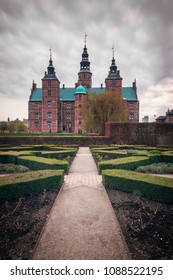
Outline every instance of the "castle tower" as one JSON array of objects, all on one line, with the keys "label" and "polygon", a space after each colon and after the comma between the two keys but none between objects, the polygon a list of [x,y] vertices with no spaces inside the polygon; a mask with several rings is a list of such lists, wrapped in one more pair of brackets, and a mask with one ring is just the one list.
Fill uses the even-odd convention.
[{"label": "castle tower", "polygon": [[87,35],[85,33],[84,49],[83,47],[82,59],[80,63],[80,70],[78,74],[78,81],[77,85],[79,86],[81,84],[86,88],[91,88],[92,84],[92,74],[90,70],[90,66],[89,57],[87,50],[86,43],[86,39]]},{"label": "castle tower", "polygon": [[75,112],[74,116],[75,114],[74,122],[75,120],[74,127],[74,131],[75,133],[79,133],[79,131],[82,131],[82,125],[83,119],[81,113],[81,106],[82,108],[84,101],[85,103],[85,98],[87,97],[86,88],[81,85],[77,87],[75,91]]},{"label": "castle tower", "polygon": [[114,45],[112,49],[113,51],[113,55],[112,62],[110,68],[109,73],[106,79],[105,78],[106,90],[108,92],[115,92],[117,94],[122,95],[122,79],[120,75],[120,71],[118,70],[115,62],[114,53]]},{"label": "castle tower", "polygon": [[58,131],[58,107],[60,88],[60,83],[57,77],[56,78],[55,70],[53,66],[52,55],[51,48],[50,50],[50,55],[49,66],[47,67],[47,71],[44,76],[42,80],[42,132],[54,132],[54,133]]}]

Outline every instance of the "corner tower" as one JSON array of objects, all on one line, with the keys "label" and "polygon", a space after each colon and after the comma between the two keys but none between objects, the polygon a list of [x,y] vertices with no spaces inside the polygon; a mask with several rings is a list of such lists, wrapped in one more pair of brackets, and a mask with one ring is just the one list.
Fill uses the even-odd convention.
[{"label": "corner tower", "polygon": [[58,110],[58,106],[60,90],[60,83],[55,73],[55,69],[53,66],[52,55],[51,48],[50,50],[50,55],[49,66],[47,67],[47,71],[44,76],[42,80],[42,132],[54,132],[52,133],[58,132],[58,114],[59,114]]},{"label": "corner tower", "polygon": [[122,95],[122,79],[120,75],[120,71],[118,70],[115,62],[114,53],[114,45],[112,49],[113,51],[113,55],[112,62],[110,68],[109,73],[106,79],[105,78],[106,90],[108,92],[114,92],[119,95]]},{"label": "corner tower", "polygon": [[79,86],[81,84],[86,88],[91,88],[92,84],[92,74],[90,70],[90,65],[88,51],[87,53],[86,40],[87,34],[85,34],[84,46],[82,55],[82,59],[80,63],[80,70],[78,74],[78,81],[77,85]]}]

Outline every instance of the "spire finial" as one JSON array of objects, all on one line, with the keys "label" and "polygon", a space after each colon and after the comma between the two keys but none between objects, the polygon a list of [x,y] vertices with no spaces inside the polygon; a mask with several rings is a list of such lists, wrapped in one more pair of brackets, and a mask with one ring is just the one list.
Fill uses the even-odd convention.
[{"label": "spire finial", "polygon": [[114,53],[115,49],[114,48],[114,43],[112,49],[113,59],[114,57]]},{"label": "spire finial", "polygon": [[85,33],[84,42],[86,48],[86,42],[87,34]]},{"label": "spire finial", "polygon": [[50,60],[52,60],[52,52],[51,45],[49,50],[50,52]]}]

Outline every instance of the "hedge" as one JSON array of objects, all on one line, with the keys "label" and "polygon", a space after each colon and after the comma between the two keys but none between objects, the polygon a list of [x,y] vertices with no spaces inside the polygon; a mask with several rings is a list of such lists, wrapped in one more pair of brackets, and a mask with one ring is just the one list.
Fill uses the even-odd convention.
[{"label": "hedge", "polygon": [[2,177],[0,183],[0,201],[17,199],[22,196],[28,195],[33,193],[37,193],[45,189],[60,189],[61,186],[63,182],[64,175],[64,171],[62,170],[44,170],[39,171],[35,171],[17,174],[13,174],[8,176]]},{"label": "hedge", "polygon": [[61,159],[68,157],[68,156],[73,157],[76,155],[77,149],[69,149],[67,150],[63,149],[65,150],[54,151],[50,151],[36,152],[32,152],[37,156],[48,158],[52,158]]},{"label": "hedge", "polygon": [[169,163],[173,163],[173,154],[169,153],[165,153],[161,155],[161,161],[164,162]]},{"label": "hedge", "polygon": [[[0,151],[4,152],[8,151],[7,152],[12,150],[15,151],[19,152],[22,151],[34,151],[32,150],[39,151],[48,151],[57,150],[55,151],[64,150],[70,150],[73,148],[69,147],[60,146],[52,145],[28,145],[24,146],[20,146],[14,147],[12,146],[8,147],[0,146]],[[77,147],[72,147],[75,148]]]},{"label": "hedge", "polygon": [[[43,156],[43,157],[34,156],[34,154],[32,154],[32,151],[23,151],[17,152],[13,151],[9,151],[9,152],[0,153],[0,163],[8,164],[6,163],[18,164],[27,166],[28,168],[32,170],[51,169],[62,169],[66,172],[67,171],[69,166],[68,161],[64,160],[50,159]],[[35,152],[39,154],[42,152]]]},{"label": "hedge", "polygon": [[127,152],[124,151],[124,152],[119,151],[115,150],[117,151],[97,149],[93,149],[91,150],[94,157],[95,156],[97,157],[99,155],[103,157],[108,157],[106,158],[112,159],[119,158],[127,156]]},{"label": "hedge", "polygon": [[118,169],[133,170],[137,168],[138,166],[143,165],[148,165],[152,162],[154,162],[154,157],[152,157],[152,159],[146,156],[130,156],[132,157],[128,157],[111,160],[103,161],[99,162],[98,165],[99,171],[101,171],[105,169]]},{"label": "hedge", "polygon": [[47,158],[32,156],[22,156],[17,158],[17,164],[24,165],[28,167],[29,169],[34,170],[52,169],[63,169],[66,173],[68,169],[68,162],[64,160],[51,159]]},{"label": "hedge", "polygon": [[135,193],[138,195],[147,197],[147,198],[162,202],[171,203],[173,203],[173,179],[161,177],[152,176],[152,175],[138,173],[133,171],[125,171],[120,169],[118,170],[103,170],[102,174],[103,180],[105,187],[122,191]]}]

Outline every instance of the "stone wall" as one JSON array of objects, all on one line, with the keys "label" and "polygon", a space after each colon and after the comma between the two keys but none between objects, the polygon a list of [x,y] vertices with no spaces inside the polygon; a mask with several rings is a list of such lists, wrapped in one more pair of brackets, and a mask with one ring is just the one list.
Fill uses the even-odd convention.
[{"label": "stone wall", "polygon": [[117,123],[109,122],[107,123],[106,124],[105,130],[106,132],[106,136],[112,139],[112,141],[116,144],[120,144],[141,145],[147,145],[151,146],[164,145],[173,145],[173,124],[161,123]]}]

